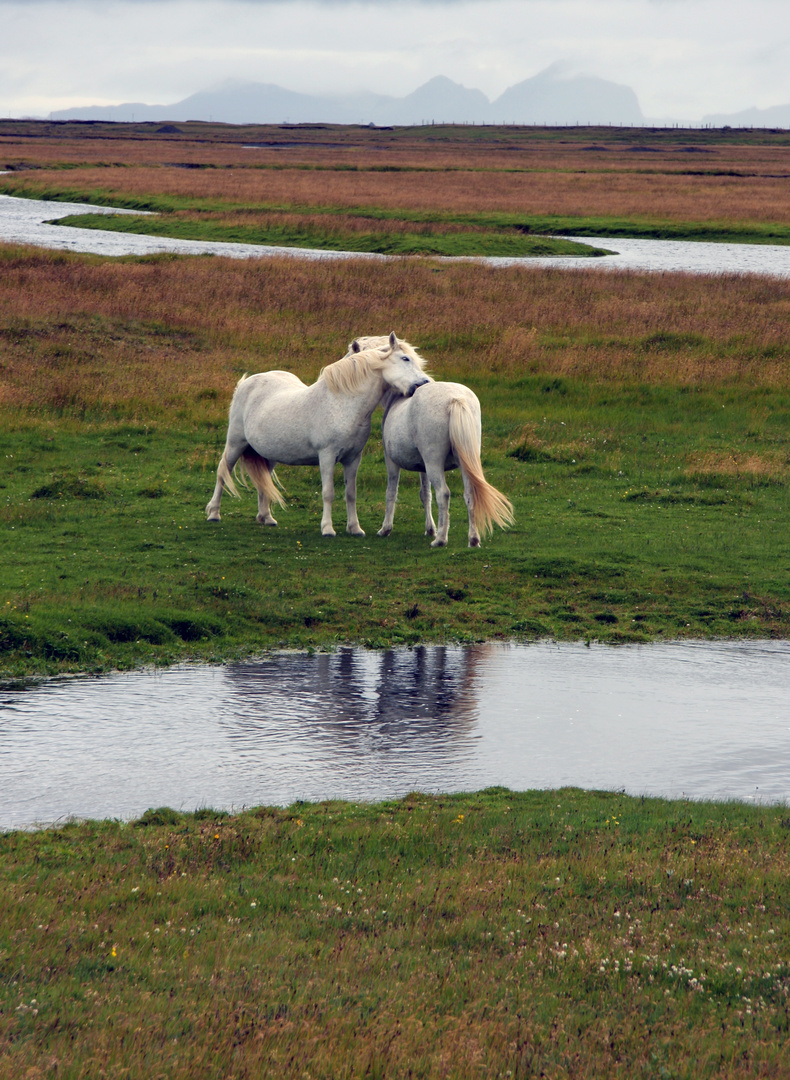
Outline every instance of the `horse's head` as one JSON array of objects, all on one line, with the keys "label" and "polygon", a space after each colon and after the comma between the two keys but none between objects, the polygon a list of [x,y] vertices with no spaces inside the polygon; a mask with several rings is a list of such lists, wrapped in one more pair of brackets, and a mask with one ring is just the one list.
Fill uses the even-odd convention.
[{"label": "horse's head", "polygon": [[403,396],[410,397],[418,387],[433,380],[425,373],[425,362],[411,345],[404,341],[399,341],[394,332],[387,337],[366,337],[355,339],[349,347],[349,353],[357,353],[373,348],[380,350],[382,358],[381,374],[387,387]]}]

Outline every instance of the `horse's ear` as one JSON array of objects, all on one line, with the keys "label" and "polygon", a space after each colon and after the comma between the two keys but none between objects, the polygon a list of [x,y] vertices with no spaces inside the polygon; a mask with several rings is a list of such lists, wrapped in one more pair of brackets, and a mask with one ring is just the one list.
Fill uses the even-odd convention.
[{"label": "horse's ear", "polygon": [[350,346],[350,351],[355,353],[359,353],[361,351],[361,347],[358,340],[354,339]]},{"label": "horse's ear", "polygon": [[389,343],[392,348],[396,347],[398,342],[396,335],[393,330],[389,336]]}]

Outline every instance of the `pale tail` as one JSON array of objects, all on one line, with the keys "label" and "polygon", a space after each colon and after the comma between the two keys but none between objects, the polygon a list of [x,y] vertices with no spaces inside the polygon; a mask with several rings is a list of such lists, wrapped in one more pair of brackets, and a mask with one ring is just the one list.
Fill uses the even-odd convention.
[{"label": "pale tail", "polygon": [[[271,502],[284,506],[285,502],[278,486],[276,476],[267,460],[248,447],[242,455],[236,467],[237,477],[242,484],[246,487],[245,473],[250,479],[255,489],[262,492]],[[218,476],[226,490],[235,497],[241,497],[223,453],[218,469]]]},{"label": "pale tail", "polygon": [[450,406],[449,429],[450,440],[456,457],[472,488],[474,501],[474,522],[479,532],[485,535],[492,531],[494,523],[503,528],[514,523],[513,506],[508,499],[485,480],[478,445],[477,427],[474,415],[468,403],[461,399],[454,399]]}]

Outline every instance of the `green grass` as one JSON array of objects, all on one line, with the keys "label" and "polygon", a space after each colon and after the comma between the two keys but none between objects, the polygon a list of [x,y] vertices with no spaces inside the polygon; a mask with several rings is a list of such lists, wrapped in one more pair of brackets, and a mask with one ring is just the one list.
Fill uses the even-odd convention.
[{"label": "green grass", "polygon": [[235,816],[154,809],[134,823],[94,822],[0,835],[0,1073],[5,1077],[261,1077],[440,1077],[675,1078],[779,1077],[786,1074],[790,981],[787,808],[660,801],[573,790],[517,793],[495,788],[475,795],[417,796],[372,806],[329,803],[253,810]]},{"label": "green grass", "polygon": [[604,249],[545,236],[530,236],[518,231],[501,232],[479,231],[440,233],[413,233],[406,231],[361,232],[314,228],[309,226],[257,225],[240,225],[204,218],[181,218],[173,214],[162,217],[133,217],[122,215],[85,214],[66,217],[56,223],[75,227],[194,240],[312,248],[322,250],[365,252],[394,255],[435,255],[449,257],[493,256],[508,257],[570,256],[583,257],[611,254]]},{"label": "green grass", "polygon": [[[565,247],[556,239],[565,236],[689,240],[693,241],[784,245],[790,243],[790,225],[778,222],[674,221],[663,218],[632,218],[601,216],[534,215],[512,212],[423,211],[372,207],[303,206],[296,204],[245,204],[180,196],[156,195],[126,195],[103,189],[43,185],[33,180],[10,179],[0,182],[0,194],[68,202],[80,202],[160,214],[160,219],[79,215],[59,220],[64,225],[194,239],[229,241],[403,254],[538,256],[547,254],[602,255],[607,249],[591,249],[586,246]],[[344,229],[267,225],[265,215],[282,213],[356,218],[375,223],[396,222],[401,228],[364,234]],[[240,225],[212,219],[212,215],[230,215],[241,212],[260,215],[260,225]],[[457,227],[460,232],[408,233],[407,224]],[[201,215],[183,220],[177,216],[184,213]]]},{"label": "green grass", "polygon": [[[484,464],[488,479],[515,502],[516,527],[495,533],[478,551],[466,547],[467,522],[457,473],[449,474],[453,494],[449,546],[429,549],[414,474],[403,474],[393,535],[380,540],[386,477],[377,421],[359,473],[359,511],[366,538],[347,537],[339,469],[335,509],[336,539],[321,538],[318,470],[280,467],[287,500],[276,529],[256,525],[254,495],[224,499],[220,525],[203,519],[225,435],[224,425],[161,415],[143,423],[85,415],[16,419],[0,433],[0,454],[6,467],[0,480],[0,662],[6,677],[170,662],[187,657],[220,660],[279,646],[331,648],[348,641],[375,647],[425,642],[547,638],[622,642],[684,637],[788,636],[790,632],[790,559],[787,530],[790,395],[786,391],[727,387],[702,390],[644,385],[606,386],[570,379],[492,377],[471,383],[484,403]],[[732,446],[773,469],[727,475],[693,463],[727,458]],[[202,403],[183,403],[191,417]]]}]

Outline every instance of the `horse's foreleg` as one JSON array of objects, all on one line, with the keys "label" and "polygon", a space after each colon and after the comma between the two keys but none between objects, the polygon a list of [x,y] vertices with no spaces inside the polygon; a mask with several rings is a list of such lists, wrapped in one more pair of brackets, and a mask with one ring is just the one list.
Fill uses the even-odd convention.
[{"label": "horse's foreleg", "polygon": [[332,505],[334,497],[334,477],[335,455],[333,450],[329,449],[319,452],[319,465],[322,482],[322,491],[323,509],[321,525],[322,536],[336,536],[332,521]]},{"label": "horse's foreleg", "polygon": [[386,494],[386,502],[385,517],[381,529],[377,532],[378,536],[388,536],[392,531],[399,484],[400,468],[385,452],[385,456],[388,478]]},{"label": "horse's foreleg", "polygon": [[480,536],[475,521],[475,513],[474,490],[472,485],[464,470],[461,469],[464,487],[464,500],[466,504],[468,512],[469,527],[468,534],[468,547],[476,547],[480,546]]},{"label": "horse's foreleg", "polygon": [[344,467],[345,496],[347,515],[347,532],[355,536],[365,536],[358,519],[356,504],[356,492],[357,474],[361,459],[361,454],[348,465]]},{"label": "horse's foreleg", "polygon": [[433,538],[436,534],[436,524],[432,515],[432,495],[430,482],[426,473],[422,472],[420,475],[420,499],[425,511],[425,535]]},{"label": "horse's foreleg", "polygon": [[435,492],[438,511],[438,532],[431,544],[432,548],[447,545],[449,529],[449,513],[450,491],[445,478],[444,470],[442,466],[426,470],[427,478],[433,486]]}]

